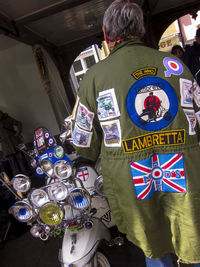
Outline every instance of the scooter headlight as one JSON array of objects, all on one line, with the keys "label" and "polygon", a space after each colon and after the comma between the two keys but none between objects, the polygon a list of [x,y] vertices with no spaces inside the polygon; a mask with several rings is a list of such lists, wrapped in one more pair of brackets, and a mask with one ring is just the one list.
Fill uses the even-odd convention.
[{"label": "scooter headlight", "polygon": [[71,206],[73,208],[77,210],[86,210],[90,207],[91,201],[89,193],[85,190],[81,188],[74,188],[70,193],[68,197],[68,202]]},{"label": "scooter headlight", "polygon": [[23,193],[27,192],[30,188],[31,184],[29,177],[25,175],[21,174],[15,176],[14,177],[11,181],[13,188],[17,191]]},{"label": "scooter headlight", "polygon": [[48,193],[51,200],[56,201],[61,201],[65,200],[68,194],[68,192],[67,188],[64,184],[60,184],[54,183],[56,184],[52,184],[49,188],[48,186]]},{"label": "scooter headlight", "polygon": [[57,178],[58,177],[60,179],[65,179],[70,177],[72,173],[72,168],[70,164],[68,164],[70,163],[64,160],[59,160],[61,161],[57,161],[54,166],[54,172]]},{"label": "scooter headlight", "polygon": [[40,163],[42,171],[47,175],[50,177],[53,176],[54,172],[53,171],[53,164],[48,160],[42,160],[42,162]]},{"label": "scooter headlight", "polygon": [[11,208],[10,206],[9,213],[12,214],[18,221],[23,222],[27,222],[32,219],[32,218],[34,214],[32,207],[26,202],[24,201],[17,201]]},{"label": "scooter headlight", "polygon": [[59,206],[58,204],[54,203],[45,203],[41,208],[39,214],[40,218],[42,221],[44,223],[48,225],[53,226],[61,223],[64,217],[64,209]]},{"label": "scooter headlight", "polygon": [[42,189],[36,189],[32,191],[30,197],[30,199],[33,204],[34,205],[39,208],[40,207],[42,206],[49,201],[49,198],[47,193]]},{"label": "scooter headlight", "polygon": [[63,158],[64,154],[64,150],[62,146],[56,146],[54,150],[54,156],[59,159]]}]

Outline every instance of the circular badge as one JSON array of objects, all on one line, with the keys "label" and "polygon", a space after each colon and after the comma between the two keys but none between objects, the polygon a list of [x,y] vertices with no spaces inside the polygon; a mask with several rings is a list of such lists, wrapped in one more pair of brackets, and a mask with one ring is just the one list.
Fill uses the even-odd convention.
[{"label": "circular badge", "polygon": [[41,167],[37,167],[36,170],[35,170],[38,175],[40,175],[44,174],[43,169],[42,171]]},{"label": "circular badge", "polygon": [[152,131],[159,130],[168,126],[172,122],[176,115],[178,110],[178,100],[173,88],[167,81],[161,78],[157,77],[146,77],[139,80],[133,84],[128,93],[126,102],[127,106],[127,111],[130,118],[137,126],[145,130]]},{"label": "circular badge", "polygon": [[45,132],[45,135],[44,135],[46,139],[48,139],[50,135],[49,134],[48,132]]},{"label": "circular badge", "polygon": [[49,138],[48,143],[49,141],[49,145],[52,145],[54,142],[53,138]]}]

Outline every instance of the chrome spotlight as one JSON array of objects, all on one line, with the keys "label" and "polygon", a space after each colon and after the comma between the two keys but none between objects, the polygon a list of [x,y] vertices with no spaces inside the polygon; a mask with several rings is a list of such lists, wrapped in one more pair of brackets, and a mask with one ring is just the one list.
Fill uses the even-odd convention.
[{"label": "chrome spotlight", "polygon": [[66,186],[62,183],[56,183],[51,185],[50,185],[47,190],[48,190],[48,194],[50,199],[54,201],[61,201],[65,200],[68,194],[68,191]]},{"label": "chrome spotlight", "polygon": [[13,206],[9,208],[9,213],[13,215],[18,221],[23,222],[27,222],[33,218],[34,214],[33,210],[30,204],[24,201],[17,201]]},{"label": "chrome spotlight", "polygon": [[50,177],[52,177],[54,173],[53,170],[53,164],[48,160],[42,160],[40,164],[41,166],[41,168],[44,173]]},{"label": "chrome spotlight", "polygon": [[65,179],[70,177],[72,173],[72,168],[69,162],[68,162],[64,160],[60,160],[56,162],[54,166],[54,172],[56,177],[60,179]]},{"label": "chrome spotlight", "polygon": [[11,183],[14,189],[18,192],[24,193],[28,191],[30,189],[31,185],[31,184],[30,180],[28,176],[21,174],[17,174],[19,175],[14,176],[12,180],[11,179]]},{"label": "chrome spotlight", "polygon": [[30,200],[34,206],[36,206],[38,208],[40,207],[49,201],[49,198],[47,192],[42,189],[35,189],[31,192],[30,196]]},{"label": "chrome spotlight", "polygon": [[83,211],[87,210],[90,206],[91,203],[91,199],[89,193],[85,189],[81,188],[74,188],[70,193],[67,199],[68,202],[71,207],[77,210],[81,210]]}]

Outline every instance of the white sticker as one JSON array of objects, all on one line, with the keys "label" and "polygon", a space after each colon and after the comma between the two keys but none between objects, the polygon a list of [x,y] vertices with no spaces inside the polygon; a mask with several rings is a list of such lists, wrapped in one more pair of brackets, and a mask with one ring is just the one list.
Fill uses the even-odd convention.
[{"label": "white sticker", "polygon": [[191,80],[180,78],[180,85],[181,101],[181,106],[186,107],[194,108],[193,107],[193,85]]},{"label": "white sticker", "polygon": [[200,126],[200,111],[196,112],[196,117],[199,124]]},{"label": "white sticker", "polygon": [[120,124],[119,120],[112,120],[114,121],[105,122],[101,122],[101,126],[103,130],[104,134],[104,143],[106,147],[121,147],[121,131]]},{"label": "white sticker", "polygon": [[85,182],[89,178],[89,174],[88,169],[87,167],[82,167],[84,168],[79,168],[77,172],[77,175],[76,176],[81,179],[81,180]]},{"label": "white sticker", "polygon": [[194,99],[197,106],[200,107],[200,87],[196,81],[195,79],[193,85],[194,90],[193,95],[194,95]]},{"label": "white sticker", "polygon": [[77,108],[79,101],[79,96],[77,96],[76,100],[72,113],[72,120],[76,119],[75,118],[75,116]]},{"label": "white sticker", "polygon": [[76,117],[76,122],[78,126],[86,130],[91,130],[92,128],[92,124],[94,116],[94,113],[89,111],[83,104],[79,103],[79,104]]},{"label": "white sticker", "polygon": [[106,120],[115,118],[120,116],[120,113],[116,97],[114,88],[100,92],[99,95],[99,97],[97,99],[98,105],[97,112],[99,120]]},{"label": "white sticker", "polygon": [[195,128],[197,121],[196,114],[195,116],[195,111],[192,109],[183,109],[187,118],[187,119],[189,123],[189,135],[195,135],[196,133]]},{"label": "white sticker", "polygon": [[73,144],[79,147],[90,147],[92,135],[93,134],[92,132],[88,132],[80,129],[77,125],[78,124],[75,124],[72,136],[73,140]]}]

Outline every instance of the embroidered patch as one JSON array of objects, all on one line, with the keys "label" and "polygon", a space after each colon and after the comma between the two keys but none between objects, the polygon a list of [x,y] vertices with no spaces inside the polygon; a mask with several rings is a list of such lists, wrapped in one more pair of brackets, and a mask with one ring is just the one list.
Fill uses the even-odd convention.
[{"label": "embroidered patch", "polygon": [[162,154],[158,155],[156,154],[149,158],[141,161],[135,162],[131,162],[130,164],[132,177],[137,199],[142,200],[150,198],[155,192],[165,192],[182,193],[186,193],[186,181],[184,168],[183,155],[181,154]]},{"label": "embroidered patch", "polygon": [[120,124],[119,120],[112,120],[114,121],[105,122],[101,122],[101,126],[103,130],[104,134],[104,143],[106,147],[121,147],[121,131]]},{"label": "embroidered patch", "polygon": [[199,124],[200,126],[200,111],[196,112],[196,117]]},{"label": "embroidered patch", "polygon": [[195,128],[197,121],[196,114],[195,116],[195,111],[192,109],[183,109],[187,118],[187,119],[189,123],[189,135],[195,135],[196,133]]},{"label": "embroidered patch", "polygon": [[166,57],[163,59],[163,63],[165,67],[168,70],[166,71],[165,72],[165,77],[170,77],[172,73],[174,75],[178,75],[182,74],[183,70],[183,65],[178,61],[172,58]]},{"label": "embroidered patch", "polygon": [[176,115],[178,110],[178,100],[176,95],[171,85],[166,81],[158,77],[145,77],[135,82],[128,92],[126,103],[127,105],[127,111],[130,118],[137,126],[145,130],[154,131],[159,130],[167,126],[172,122]]},{"label": "embroidered patch", "polygon": [[120,116],[120,113],[116,97],[114,88],[100,92],[98,97],[97,100],[98,103],[97,112],[99,120],[106,120],[115,118]]},{"label": "embroidered patch", "polygon": [[198,107],[200,107],[200,87],[196,81],[195,79],[193,83],[194,92],[193,93],[195,102]]},{"label": "embroidered patch", "polygon": [[153,147],[169,146],[176,145],[180,145],[185,144],[185,132],[184,128],[179,130],[165,131],[159,132],[155,132],[143,135],[128,139],[124,140],[122,140],[122,144],[124,153],[132,153],[149,149]]},{"label": "embroidered patch", "polygon": [[75,124],[72,136],[73,140],[73,144],[79,147],[90,147],[91,140],[93,132],[89,132],[82,130]]},{"label": "embroidered patch", "polygon": [[77,96],[76,100],[72,113],[72,120],[76,119],[75,118],[77,108],[79,101],[79,96]]},{"label": "embroidered patch", "polygon": [[89,175],[88,168],[86,167],[82,168],[79,168],[76,176],[83,181],[86,181],[89,177]]},{"label": "embroidered patch", "polygon": [[151,67],[147,68],[142,68],[138,70],[133,73],[132,74],[133,77],[137,80],[145,76],[156,76],[157,74],[157,68],[155,67]]},{"label": "embroidered patch", "polygon": [[181,106],[186,107],[194,108],[193,107],[193,85],[191,80],[180,78],[180,86],[181,102]]},{"label": "embroidered patch", "polygon": [[78,126],[86,130],[91,130],[92,128],[92,124],[94,116],[94,113],[89,111],[83,104],[79,103],[79,104],[76,117],[76,122]]}]

